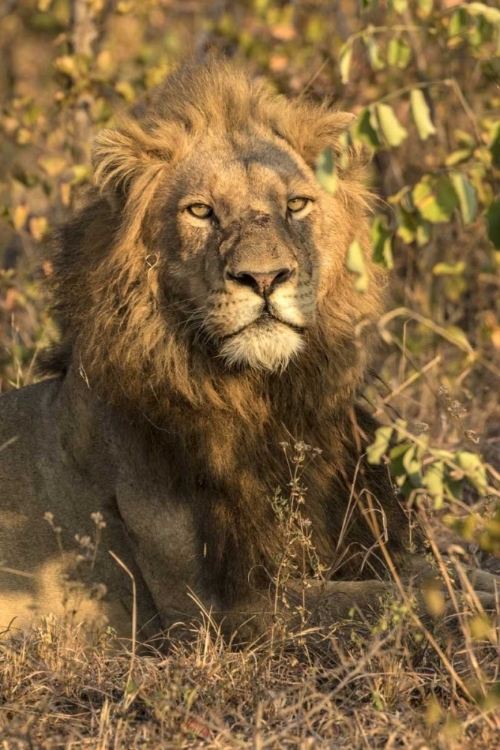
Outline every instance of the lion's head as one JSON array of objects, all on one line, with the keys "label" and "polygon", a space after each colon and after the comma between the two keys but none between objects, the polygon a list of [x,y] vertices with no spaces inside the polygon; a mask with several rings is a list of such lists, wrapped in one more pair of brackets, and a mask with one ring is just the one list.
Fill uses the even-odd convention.
[{"label": "lion's head", "polygon": [[[54,297],[63,332],[62,351],[99,392],[149,408],[175,393],[195,403],[220,399],[224,386],[239,378],[274,377],[291,367],[317,372],[318,356],[327,361],[339,388],[354,389],[363,372],[365,346],[356,345],[356,331],[364,319],[378,313],[381,277],[367,261],[371,277],[367,293],[361,295],[353,289],[353,278],[346,268],[346,250],[356,237],[367,248],[366,218],[367,194],[363,184],[365,158],[358,150],[342,146],[352,115],[302,101],[289,101],[225,63],[212,62],[184,67],[157,90],[139,119],[127,118],[115,129],[103,130],[95,137],[93,153],[95,191],[93,199],[62,232],[60,248],[55,257]],[[334,150],[338,183],[333,196],[323,189],[314,175],[316,159],[328,146]]]}]

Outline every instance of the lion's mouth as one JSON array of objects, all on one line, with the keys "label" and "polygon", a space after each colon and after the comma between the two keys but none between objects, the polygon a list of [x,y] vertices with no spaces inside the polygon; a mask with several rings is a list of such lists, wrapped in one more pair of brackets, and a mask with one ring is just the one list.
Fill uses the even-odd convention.
[{"label": "lion's mouth", "polygon": [[305,331],[305,328],[292,323],[271,312],[268,310],[264,310],[258,317],[251,322],[224,336],[224,340],[228,340],[237,336],[243,332],[253,329],[257,332],[260,330],[268,331],[278,324],[284,325],[298,334],[303,335]]},{"label": "lion's mouth", "polygon": [[263,311],[251,322],[246,324],[220,340],[219,347],[219,354],[229,366],[245,367],[273,372],[284,370],[292,358],[299,354],[304,348],[306,343],[304,333],[305,329],[292,323],[269,311]]}]

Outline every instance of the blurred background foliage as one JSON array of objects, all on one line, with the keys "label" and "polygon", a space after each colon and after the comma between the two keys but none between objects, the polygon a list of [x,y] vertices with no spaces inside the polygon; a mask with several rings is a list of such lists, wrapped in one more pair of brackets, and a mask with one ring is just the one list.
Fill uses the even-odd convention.
[{"label": "blurred background foliage", "polygon": [[[109,123],[186,58],[213,53],[243,61],[254,74],[266,74],[277,92],[328,100],[359,115],[349,136],[373,148],[372,188],[378,196],[372,227],[374,258],[392,270],[392,303],[380,326],[381,347],[375,370],[379,383],[367,386],[367,395],[382,421],[397,417],[399,426],[379,435],[371,460],[387,456],[389,436],[405,441],[389,456],[396,476],[405,493],[427,492],[437,507],[450,498],[462,498],[464,476],[479,495],[495,496],[477,452],[497,467],[500,447],[500,297],[500,11],[495,0],[465,3],[454,0],[301,0],[215,0],[5,0],[0,15],[0,127],[3,135],[0,147],[0,389],[17,387],[33,380],[38,350],[55,332],[41,308],[40,279],[51,270],[41,262],[49,233],[79,203],[90,180],[89,146],[93,132]],[[460,528],[490,550],[500,549],[500,516],[469,511],[461,516]],[[361,294],[365,280],[363,259],[352,248],[348,261]],[[322,164],[319,179],[335,181],[335,165]]]}]

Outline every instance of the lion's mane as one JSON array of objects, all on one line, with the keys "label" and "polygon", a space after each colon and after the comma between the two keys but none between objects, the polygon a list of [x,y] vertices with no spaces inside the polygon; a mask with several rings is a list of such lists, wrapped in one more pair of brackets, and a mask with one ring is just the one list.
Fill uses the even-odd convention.
[{"label": "lion's mane", "polygon": [[[158,190],[168,191],[168,173],[181,163],[192,142],[208,131],[230,134],[243,130],[250,120],[289,144],[313,169],[317,156],[330,145],[335,151],[338,181],[335,199],[340,208],[337,241],[344,256],[355,237],[368,248],[366,215],[370,201],[365,185],[365,154],[345,143],[344,135],[351,116],[305,101],[289,101],[225,63],[211,62],[203,66],[185,66],[157,90],[139,114],[97,138],[94,153],[95,187],[84,209],[62,229],[52,260],[53,271],[49,280],[53,311],[60,325],[61,341],[45,361],[46,371],[79,373],[89,389],[127,419],[159,456],[176,454],[169,482],[204,498],[207,538],[217,537],[212,568],[227,591],[238,586],[252,568],[269,566],[269,549],[279,548],[269,502],[271,487],[288,483],[280,442],[303,439],[322,452],[304,475],[317,549],[348,576],[370,576],[378,561],[365,565],[366,552],[374,545],[373,533],[362,519],[361,501],[366,490],[387,512],[393,552],[402,553],[407,540],[402,530],[406,521],[393,496],[391,483],[382,467],[361,466],[359,458],[376,425],[366,413],[355,406],[355,394],[364,378],[372,346],[373,321],[380,313],[384,274],[367,259],[369,287],[362,296],[353,288],[353,277],[342,261],[318,307],[315,325],[308,331],[304,350],[282,373],[230,368],[219,358],[207,355],[206,341],[186,322],[182,308],[170,295],[167,263],[151,249],[163,231],[157,208]],[[242,550],[240,528],[244,528],[248,542]],[[332,538],[337,546],[337,562],[332,560]],[[210,491],[217,484],[217,501]]]}]

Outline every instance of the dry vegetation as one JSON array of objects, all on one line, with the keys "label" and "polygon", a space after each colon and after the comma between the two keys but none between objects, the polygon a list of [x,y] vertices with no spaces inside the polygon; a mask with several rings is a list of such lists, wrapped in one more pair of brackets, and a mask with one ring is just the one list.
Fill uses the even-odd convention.
[{"label": "dry vegetation", "polygon": [[[81,629],[49,618],[29,633],[18,634],[0,646],[2,698],[0,714],[1,743],[4,748],[172,748],[184,747],[233,748],[305,748],[338,747],[371,748],[494,748],[499,729],[498,712],[499,631],[484,613],[473,612],[473,595],[455,600],[446,618],[420,620],[413,612],[411,598],[388,603],[384,613],[371,622],[341,622],[320,633],[304,625],[303,631],[286,634],[278,617],[269,641],[239,650],[224,643],[208,614],[189,642],[173,642],[168,654],[144,646],[137,652],[129,642],[118,645],[109,631],[91,648]],[[440,596],[433,602],[440,609]]]},{"label": "dry vegetation", "polygon": [[[133,102],[165,75],[185,52],[213,49],[246,61],[253,71],[270,75],[277,89],[290,95],[331,96],[361,116],[352,134],[375,148],[374,188],[381,197],[373,227],[374,248],[379,261],[393,268],[394,302],[380,326],[382,343],[375,377],[365,392],[383,423],[395,424],[400,445],[390,450],[388,429],[380,435],[372,460],[389,460],[396,479],[411,502],[418,498],[445,579],[449,571],[459,578],[463,560],[494,570],[500,556],[500,512],[498,508],[500,335],[500,57],[500,15],[495,2],[461,4],[454,0],[364,1],[362,13],[353,2],[254,0],[240,3],[169,0],[136,1],[23,0],[0,9],[0,127],[3,132],[0,161],[6,167],[0,181],[0,386],[3,391],[33,381],[38,350],[54,333],[41,308],[39,277],[51,270],[40,264],[43,244],[51,229],[76,203],[89,178],[88,149],[90,134],[110,121],[113,112]],[[111,634],[90,649],[78,628],[49,621],[0,645],[0,748],[344,748],[496,748],[500,726],[499,631],[495,620],[478,611],[471,596],[452,602],[453,618],[419,621],[409,599],[387,604],[385,615],[360,627],[340,622],[328,633],[285,634],[278,623],[269,643],[238,651],[223,643],[208,617],[191,642],[174,645],[167,655],[152,650],[134,653],[130,643],[117,653]],[[353,281],[363,288],[364,269],[352,252]],[[317,175],[327,182],[335,177],[325,166]]]}]

